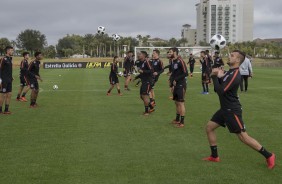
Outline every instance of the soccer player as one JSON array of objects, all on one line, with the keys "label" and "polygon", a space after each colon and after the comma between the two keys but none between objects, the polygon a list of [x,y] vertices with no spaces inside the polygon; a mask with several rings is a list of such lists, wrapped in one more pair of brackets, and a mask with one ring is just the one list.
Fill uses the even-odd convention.
[{"label": "soccer player", "polygon": [[1,59],[0,64],[0,114],[2,114],[2,107],[5,102],[5,107],[4,114],[6,114],[8,115],[12,113],[9,110],[9,106],[12,94],[12,83],[13,79],[12,74],[12,58],[14,50],[13,47],[9,46],[8,46],[5,48],[6,56]]},{"label": "soccer player", "polygon": [[210,56],[210,51],[208,50],[206,50],[206,58],[208,62],[207,65],[208,63],[208,74],[209,78],[208,81],[209,85],[211,82],[210,73],[211,75],[213,63],[213,59],[211,55]]},{"label": "soccer player", "polygon": [[153,109],[149,111],[149,102],[150,104],[149,94],[151,90],[153,79],[153,69],[149,61],[149,60],[146,59],[148,55],[147,52],[141,50],[139,58],[142,63],[143,63],[140,69],[139,70],[140,75],[136,76],[135,79],[139,78],[142,80],[142,84],[140,88],[140,96],[144,103],[145,109],[144,115],[148,117],[149,113],[154,111],[154,109]]},{"label": "soccer player", "polygon": [[126,56],[124,60],[123,66],[124,70],[124,74],[125,80],[124,90],[129,90],[127,91],[131,90],[128,88],[129,83],[131,80],[132,66],[132,62],[134,62],[133,56],[133,52],[132,51],[128,51]]},{"label": "soccer player", "polygon": [[192,53],[191,52],[189,59],[188,64],[190,68],[190,77],[193,77],[193,73],[196,60],[195,59]]},{"label": "soccer player", "polygon": [[245,58],[245,54],[238,50],[234,50],[230,55],[229,61],[230,69],[226,74],[222,68],[214,68],[212,71],[212,79],[217,93],[219,97],[220,103],[220,109],[216,112],[208,123],[207,122],[206,131],[211,150],[211,156],[203,159],[207,161],[218,162],[220,161],[217,150],[217,144],[215,130],[221,126],[225,127],[227,126],[230,132],[236,134],[241,141],[245,144],[262,154],[266,159],[268,168],[271,169],[275,166],[275,154],[269,152],[259,143],[253,138],[248,135],[246,131],[244,123],[242,117],[242,110],[241,105],[239,101],[237,92],[240,84],[241,76],[239,70],[239,66],[244,62]]},{"label": "soccer player", "polygon": [[219,51],[216,51],[214,55],[214,63],[213,68],[217,68],[225,66],[224,65],[224,63],[222,59],[219,55]]},{"label": "soccer player", "polygon": [[118,73],[118,56],[115,56],[113,59],[113,63],[111,65],[111,69],[109,77],[111,87],[110,88],[107,93],[108,96],[110,96],[111,91],[115,86],[117,87],[118,95],[121,96],[122,96],[120,89],[118,75],[117,77]]},{"label": "soccer player", "polygon": [[[248,88],[248,78],[251,77],[252,77],[253,73],[252,67],[250,59],[246,57],[244,61],[240,66],[240,72],[241,76],[240,89],[242,93],[243,91],[247,92]],[[245,90],[244,88],[243,86],[245,86]]]},{"label": "soccer player", "polygon": [[30,63],[28,70],[28,80],[30,84],[31,93],[31,97],[30,99],[31,103],[30,104],[30,108],[34,108],[37,107],[37,103],[36,102],[38,97],[39,91],[39,86],[38,81],[39,79],[42,83],[42,80],[39,73],[40,67],[40,62],[43,58],[42,53],[40,52],[35,52],[34,57],[35,55],[35,60]]},{"label": "soccer player", "polygon": [[154,87],[158,80],[160,75],[164,72],[164,68],[163,63],[160,59],[159,57],[160,53],[160,51],[155,49],[154,51],[153,49],[152,60],[150,61],[154,71],[153,76],[153,80],[154,78],[153,84],[150,95],[150,105],[154,107],[156,104],[155,100],[155,96]]},{"label": "soccer player", "polygon": [[187,67],[185,63],[182,58],[178,55],[178,48],[170,48],[169,51],[171,55],[172,63],[172,67],[171,82],[170,86],[173,87],[173,100],[175,101],[176,109],[176,119],[171,122],[176,125],[179,129],[180,128],[184,127],[185,109],[185,103],[186,83],[186,79],[188,75]]},{"label": "soccer player", "polygon": [[209,66],[209,62],[205,51],[201,51],[200,55],[201,57],[200,62],[202,65],[202,84],[203,90],[202,94],[209,94],[209,74],[210,76],[209,69],[210,71]]},{"label": "soccer player", "polygon": [[[27,99],[25,98],[26,94],[29,90],[30,88],[27,80],[28,68],[29,64],[28,61],[29,57],[29,53],[28,52],[24,52],[23,55],[24,58],[23,59],[21,62],[20,69],[20,86],[17,97],[17,101],[27,102]],[[24,87],[26,86],[26,88]],[[25,88],[25,91],[24,89]]]}]

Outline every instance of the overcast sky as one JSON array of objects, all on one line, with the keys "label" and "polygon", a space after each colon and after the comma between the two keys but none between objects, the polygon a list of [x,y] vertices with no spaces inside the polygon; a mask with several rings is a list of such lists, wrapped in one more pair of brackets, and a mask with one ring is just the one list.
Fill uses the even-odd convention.
[{"label": "overcast sky", "polygon": [[[195,4],[201,0],[106,0],[14,0],[1,0],[0,19],[0,38],[6,37],[11,40],[15,40],[18,34],[25,29],[35,29],[46,35],[48,44],[57,44],[58,39],[63,37],[67,34],[77,34],[84,35],[88,33],[95,33],[98,26],[105,26],[109,34],[117,33],[123,36],[149,35],[166,39],[173,37],[179,38],[182,25],[187,23],[196,28],[196,13]],[[255,7],[254,12],[254,38],[282,38],[282,0],[254,0]]]}]

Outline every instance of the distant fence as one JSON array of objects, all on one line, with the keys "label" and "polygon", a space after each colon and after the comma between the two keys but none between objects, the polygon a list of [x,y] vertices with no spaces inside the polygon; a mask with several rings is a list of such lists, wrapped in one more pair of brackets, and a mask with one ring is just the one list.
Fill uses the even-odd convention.
[{"label": "distant fence", "polygon": [[[44,62],[43,64],[43,68],[46,69],[80,69],[85,68],[83,69],[104,68],[109,68],[111,66],[111,62]],[[122,68],[122,62],[119,62],[118,64],[119,68]]]}]

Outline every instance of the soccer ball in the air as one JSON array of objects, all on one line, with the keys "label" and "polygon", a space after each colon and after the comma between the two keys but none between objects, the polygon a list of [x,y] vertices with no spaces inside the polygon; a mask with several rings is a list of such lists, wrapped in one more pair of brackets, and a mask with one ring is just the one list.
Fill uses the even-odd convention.
[{"label": "soccer ball in the air", "polygon": [[98,34],[105,34],[105,27],[101,26],[100,25],[97,29]]},{"label": "soccer ball in the air", "polygon": [[120,36],[117,34],[113,34],[112,37],[114,41],[116,41],[120,40]]},{"label": "soccer ball in the air", "polygon": [[221,35],[217,34],[213,36],[210,41],[210,45],[213,49],[218,50],[223,49],[226,45],[226,39]]},{"label": "soccer ball in the air", "polygon": [[58,89],[58,85],[54,85],[53,88],[53,90],[57,90]]}]

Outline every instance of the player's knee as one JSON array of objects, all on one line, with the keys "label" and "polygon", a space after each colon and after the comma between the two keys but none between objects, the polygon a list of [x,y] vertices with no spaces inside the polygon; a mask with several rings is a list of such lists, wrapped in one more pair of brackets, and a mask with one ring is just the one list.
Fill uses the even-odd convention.
[{"label": "player's knee", "polygon": [[246,143],[249,139],[250,138],[248,134],[245,132],[240,132],[242,133],[238,133],[237,135],[240,141],[243,141],[241,142]]},{"label": "player's knee", "polygon": [[213,122],[209,121],[206,126],[205,129],[207,133],[214,131],[214,127],[212,125]]}]

